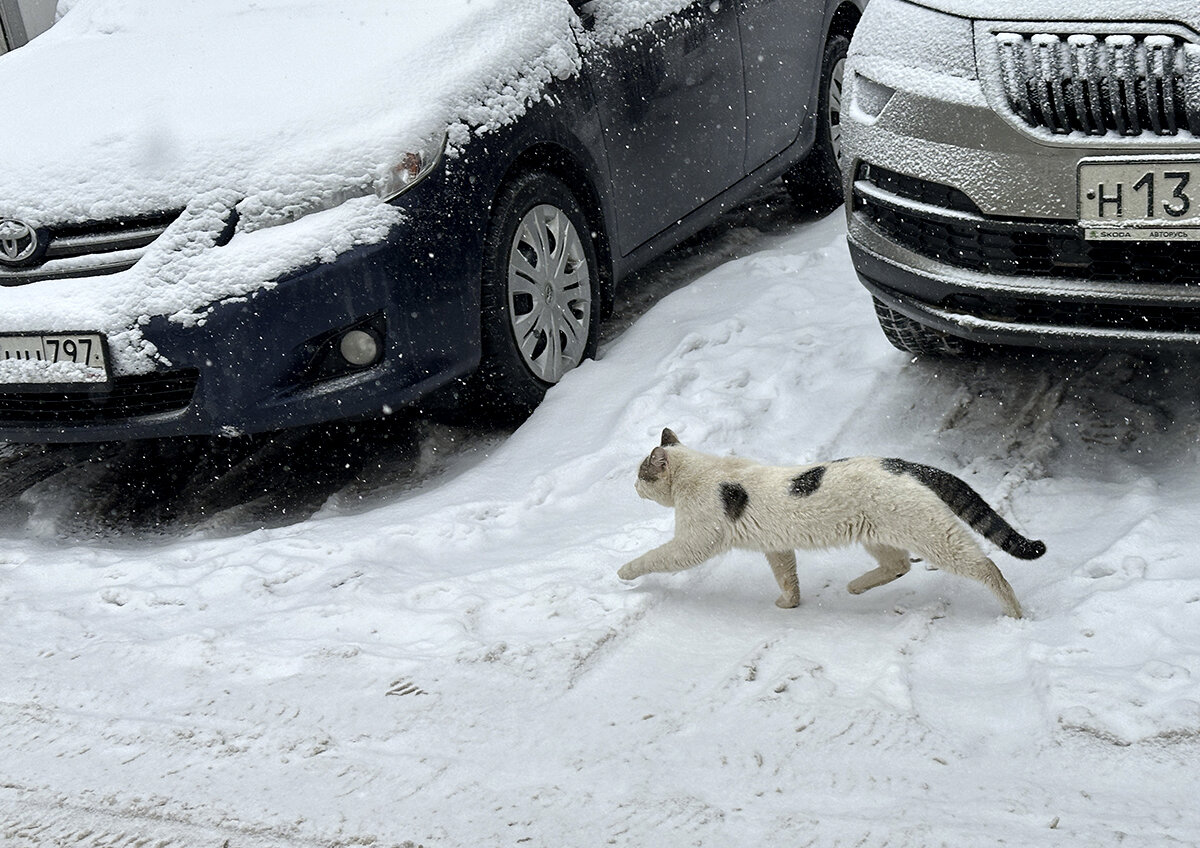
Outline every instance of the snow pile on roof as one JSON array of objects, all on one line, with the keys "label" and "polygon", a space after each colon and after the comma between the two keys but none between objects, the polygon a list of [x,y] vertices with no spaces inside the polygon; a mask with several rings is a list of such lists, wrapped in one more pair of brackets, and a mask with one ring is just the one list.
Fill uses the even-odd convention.
[{"label": "snow pile on roof", "polygon": [[250,6],[235,0],[80,0],[54,28],[25,48],[0,59],[0,76],[7,90],[22,92],[22,106],[0,124],[0,145],[7,163],[0,175],[0,213],[40,225],[181,208],[204,191],[223,188],[246,196],[296,187],[313,195],[380,179],[396,159],[456,125],[491,126],[515,119],[553,76],[574,74],[580,63],[572,29],[577,20],[566,0],[413,0],[400,4],[369,0],[262,0]]}]

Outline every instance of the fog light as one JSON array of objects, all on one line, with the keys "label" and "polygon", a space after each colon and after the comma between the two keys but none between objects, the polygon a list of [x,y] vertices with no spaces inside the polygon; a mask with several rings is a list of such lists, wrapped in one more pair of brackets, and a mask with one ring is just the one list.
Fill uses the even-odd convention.
[{"label": "fog light", "polygon": [[379,358],[381,350],[379,339],[371,332],[361,329],[351,329],[341,337],[339,344],[339,353],[349,364],[359,367],[367,366],[376,362]]}]

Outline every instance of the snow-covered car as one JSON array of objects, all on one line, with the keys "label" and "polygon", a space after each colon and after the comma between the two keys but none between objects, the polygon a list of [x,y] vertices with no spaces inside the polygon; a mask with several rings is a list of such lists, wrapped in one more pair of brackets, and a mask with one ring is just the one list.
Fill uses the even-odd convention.
[{"label": "snow-covered car", "polygon": [[0,85],[19,99],[0,125],[0,439],[67,441],[260,431],[389,411],[460,380],[474,403],[525,409],[596,348],[598,323],[620,279],[780,174],[811,204],[841,202],[838,150],[841,67],[862,0],[404,0],[77,0],[50,31],[0,59]]},{"label": "snow-covered car", "polygon": [[890,342],[906,351],[929,354],[960,352],[964,341],[1044,347],[1195,347],[1200,336],[1200,6],[1179,0],[1142,4],[1104,0],[1088,3],[1017,0],[1000,4],[959,0],[876,0],[862,19],[847,65],[847,108],[843,115],[850,248],[859,277],[874,297],[879,321]]}]

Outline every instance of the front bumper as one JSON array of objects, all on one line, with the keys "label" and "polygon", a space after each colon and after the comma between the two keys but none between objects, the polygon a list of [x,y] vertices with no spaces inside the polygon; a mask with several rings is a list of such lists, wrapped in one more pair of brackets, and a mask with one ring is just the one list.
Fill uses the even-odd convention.
[{"label": "front bumper", "polygon": [[[913,320],[950,335],[982,343],[1069,350],[1089,348],[1141,350],[1159,348],[1200,348],[1200,301],[1193,300],[1181,305],[1141,293],[1135,298],[1096,297],[1094,293],[1066,287],[1008,285],[1012,281],[961,277],[944,268],[918,270],[911,265],[897,264],[852,241],[849,249],[860,281],[879,301]],[[1162,319],[1161,326],[1154,325],[1154,317]]]},{"label": "front bumper", "polygon": [[946,333],[984,343],[1058,348],[1115,347],[1135,349],[1200,346],[1200,249],[1189,243],[1085,243],[1074,224],[1044,220],[986,218],[964,208],[970,201],[933,184],[892,175],[895,179],[856,180],[852,187],[848,232],[851,254],[859,278],[875,297],[907,317]]},{"label": "front bumper", "polygon": [[[410,404],[473,366],[478,356],[477,286],[469,269],[474,252],[460,243],[458,252],[436,251],[457,259],[432,263],[430,242],[414,238],[410,227],[400,225],[381,243],[352,249],[330,262],[307,268],[252,296],[214,305],[201,325],[185,327],[160,315],[141,329],[169,365],[150,375],[118,376],[110,389],[75,392],[0,392],[0,439],[21,442],[78,442],[261,432],[329,420],[378,414]],[[383,329],[383,356],[369,368],[316,373],[311,365],[321,354],[322,343],[365,319]]]}]

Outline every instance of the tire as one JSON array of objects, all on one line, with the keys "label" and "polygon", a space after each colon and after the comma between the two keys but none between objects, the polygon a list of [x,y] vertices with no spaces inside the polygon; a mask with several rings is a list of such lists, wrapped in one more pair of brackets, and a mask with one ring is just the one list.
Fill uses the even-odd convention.
[{"label": "tire", "polygon": [[899,350],[920,356],[939,357],[961,356],[969,352],[967,342],[921,324],[882,303],[879,299],[873,298],[876,314],[883,333],[889,342]]},{"label": "tire", "polygon": [[525,414],[537,406],[549,388],[583,360],[594,356],[597,347],[601,300],[599,260],[590,223],[575,195],[559,178],[544,170],[525,171],[504,185],[495,199],[485,242],[481,297],[481,365],[476,376],[472,402],[495,412]]},{"label": "tire", "polygon": [[801,211],[826,214],[843,203],[843,190],[841,160],[841,112],[844,68],[850,42],[847,36],[833,33],[826,44],[823,54],[818,96],[818,122],[815,140],[805,159],[793,166],[784,176],[784,182],[794,202]]}]

